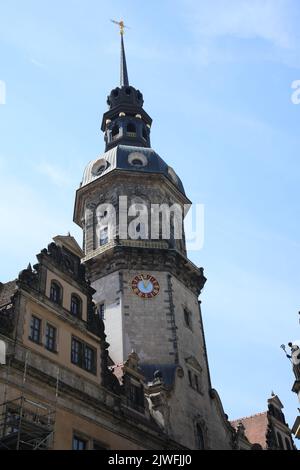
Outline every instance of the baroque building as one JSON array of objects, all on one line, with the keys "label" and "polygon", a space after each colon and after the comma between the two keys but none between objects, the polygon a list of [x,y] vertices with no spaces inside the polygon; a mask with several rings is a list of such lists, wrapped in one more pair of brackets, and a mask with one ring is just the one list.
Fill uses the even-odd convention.
[{"label": "baroque building", "polygon": [[268,400],[268,409],[264,412],[230,422],[236,430],[238,435],[237,442],[238,449],[243,449],[244,447],[245,439],[252,444],[252,449],[259,450],[296,450],[293,442],[291,430],[286,422],[284,414],[282,411],[283,405],[277,395],[273,393]]},{"label": "baroque building", "polygon": [[[211,383],[199,297],[206,281],[202,268],[195,266],[187,257],[183,220],[191,203],[178,175],[150,146],[152,118],[143,109],[143,94],[129,83],[123,37],[123,27],[121,22],[121,63],[120,86],[112,90],[107,100],[108,110],[104,114],[101,126],[105,141],[105,152],[86,166],[81,184],[76,193],[74,220],[83,230],[83,250],[72,236],[57,236],[37,257],[37,264],[22,271],[16,280],[0,285],[0,449],[110,449],[114,450],[249,449],[260,444],[254,435],[247,433],[247,420],[230,423],[218,395]],[[278,418],[281,411],[280,401],[276,397],[271,400],[266,420],[288,436],[283,419]],[[277,419],[271,411],[271,404],[277,411]]]},{"label": "baroque building", "polygon": [[[146,380],[145,393],[151,414],[159,426],[177,442],[185,447],[231,449],[234,434],[223,410],[219,396],[211,386],[199,297],[206,280],[202,269],[194,265],[187,257],[183,223],[179,216],[190,203],[180,179],[174,171],[150,146],[150,137],[152,120],[143,107],[144,100],[141,92],[129,84],[123,37],[121,33],[121,75],[120,86],[112,90],[107,101],[109,108],[104,114],[101,127],[105,137],[105,152],[86,167],[81,185],[76,194],[74,221],[83,229],[84,247],[84,262],[92,286],[95,291],[94,300],[103,318],[112,361],[115,365],[122,366],[132,351],[138,356],[140,368]],[[164,204],[160,219],[155,220],[157,233],[162,236],[153,238],[153,212]],[[170,231],[164,236],[164,219],[170,222]],[[165,215],[166,207],[171,208],[173,213]],[[183,234],[176,238],[176,230]]]}]

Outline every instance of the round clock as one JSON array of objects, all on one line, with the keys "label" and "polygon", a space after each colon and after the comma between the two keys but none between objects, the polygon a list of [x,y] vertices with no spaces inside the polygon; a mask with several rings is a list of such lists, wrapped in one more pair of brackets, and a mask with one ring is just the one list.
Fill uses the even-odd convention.
[{"label": "round clock", "polygon": [[141,274],[136,276],[135,276],[133,280],[132,281],[132,289],[135,294],[144,299],[147,299],[152,298],[158,295],[160,290],[160,287],[158,281],[152,276],[148,274]]}]

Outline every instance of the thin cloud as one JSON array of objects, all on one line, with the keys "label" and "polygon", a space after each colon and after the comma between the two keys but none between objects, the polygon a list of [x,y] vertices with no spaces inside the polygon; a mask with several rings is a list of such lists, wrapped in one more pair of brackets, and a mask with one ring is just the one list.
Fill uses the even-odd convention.
[{"label": "thin cloud", "polygon": [[[252,48],[243,48],[243,40],[250,40],[260,59],[276,60],[282,62],[299,64],[299,60],[296,56],[298,49],[297,11],[297,6],[293,0],[242,0],[215,0],[211,2],[194,2],[190,0],[185,0],[186,8],[186,17],[189,28],[199,42],[201,50],[203,64],[212,61],[230,61],[243,58],[240,50],[233,47],[228,58],[228,47],[223,46],[225,40],[239,40],[242,51],[247,56],[254,57]],[[257,48],[257,40],[261,41],[260,49]]]},{"label": "thin cloud", "polygon": [[269,0],[264,1],[258,0],[217,0],[206,7],[202,9],[202,5],[194,9],[194,15],[195,24],[200,34],[211,37],[233,36],[240,38],[259,38],[271,42],[277,46],[286,48],[291,47],[293,41],[289,29],[288,19],[286,13],[287,6],[288,2]]},{"label": "thin cloud", "polygon": [[69,179],[66,175],[66,169],[60,168],[46,162],[41,162],[37,168],[37,171],[41,174],[45,176],[49,179],[51,183],[61,188],[66,186],[70,186],[71,182],[70,177]]},{"label": "thin cloud", "polygon": [[32,63],[35,67],[43,69],[47,68],[46,67],[44,63],[43,65],[43,63],[39,61],[34,58],[32,58],[30,59],[31,65]]}]

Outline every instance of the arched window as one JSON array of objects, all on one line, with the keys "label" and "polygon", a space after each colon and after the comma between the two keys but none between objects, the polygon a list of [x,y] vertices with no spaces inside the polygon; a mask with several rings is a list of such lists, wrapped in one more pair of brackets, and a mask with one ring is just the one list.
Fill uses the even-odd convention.
[{"label": "arched window", "polygon": [[71,299],[71,303],[70,310],[72,315],[77,317],[81,317],[82,315],[82,301],[76,294],[72,294]]},{"label": "arched window", "polygon": [[58,282],[54,281],[51,282],[50,295],[50,300],[58,304],[61,304],[62,302],[62,292],[63,294],[62,288]]},{"label": "arched window", "polygon": [[284,449],[283,441],[280,433],[277,433],[277,438],[280,449]]},{"label": "arched window", "polygon": [[197,423],[196,428],[196,441],[197,449],[200,450],[204,450],[205,447],[204,442],[204,437],[203,433],[202,428],[199,423],[198,425]]},{"label": "arched window", "polygon": [[127,135],[130,137],[136,137],[136,128],[135,124],[131,123],[130,122],[127,126]]},{"label": "arched window", "polygon": [[120,130],[118,125],[116,124],[115,124],[112,130],[112,139],[114,140],[118,138],[119,134],[119,130]]},{"label": "arched window", "polygon": [[289,439],[287,437],[285,438],[286,448],[288,450],[293,450],[291,448],[291,444]]}]

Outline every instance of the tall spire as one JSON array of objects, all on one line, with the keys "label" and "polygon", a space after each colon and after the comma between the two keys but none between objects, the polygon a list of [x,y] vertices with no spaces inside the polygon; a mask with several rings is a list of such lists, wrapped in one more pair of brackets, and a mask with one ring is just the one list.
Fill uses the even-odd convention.
[{"label": "tall spire", "polygon": [[122,145],[151,148],[150,137],[150,133],[152,121],[151,117],[147,114],[143,108],[144,100],[141,92],[129,84],[124,43],[124,29],[128,27],[121,21],[110,20],[119,27],[121,38],[120,82],[119,86],[113,89],[107,98],[107,102],[109,109],[104,113],[101,126],[106,144],[105,149],[107,151],[117,146]]},{"label": "tall spire", "polygon": [[128,76],[126,59],[124,43],[123,36],[123,32],[121,32],[121,55],[120,74],[120,87],[129,86],[129,81]]},{"label": "tall spire", "polygon": [[119,21],[111,20],[114,24],[118,25],[120,29],[121,41],[121,51],[120,72],[120,86],[123,87],[129,86],[129,82],[127,68],[125,51],[124,42],[123,35],[124,37],[124,29],[128,27],[125,25],[123,20]]}]

